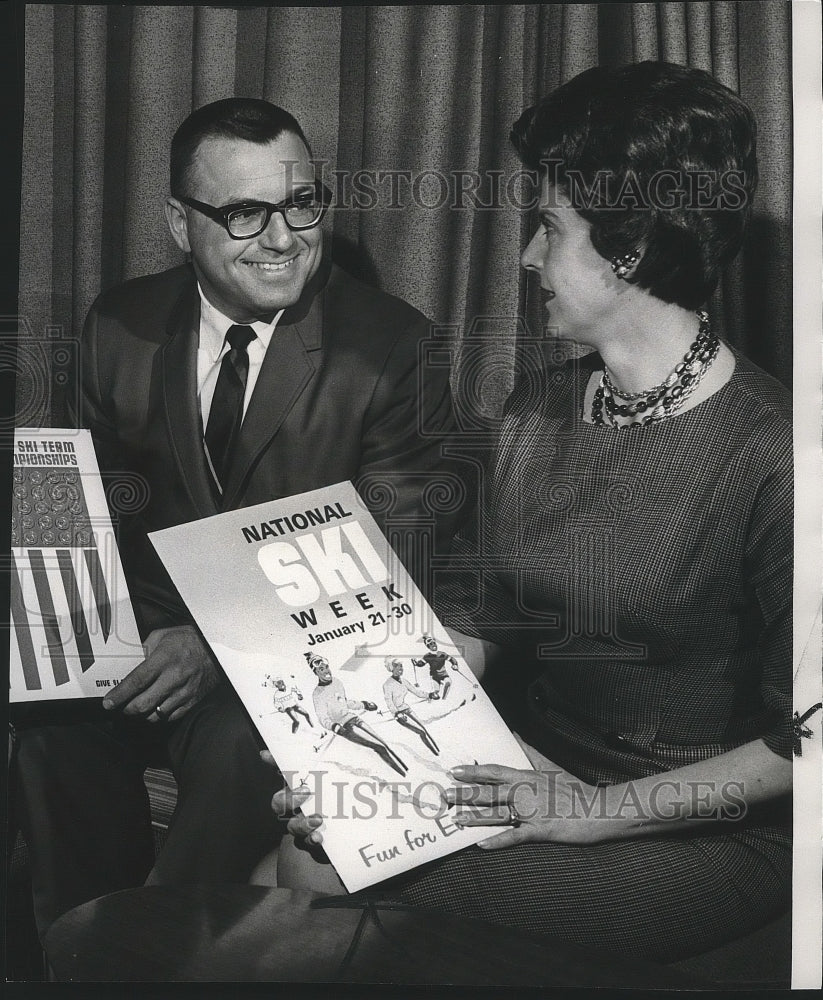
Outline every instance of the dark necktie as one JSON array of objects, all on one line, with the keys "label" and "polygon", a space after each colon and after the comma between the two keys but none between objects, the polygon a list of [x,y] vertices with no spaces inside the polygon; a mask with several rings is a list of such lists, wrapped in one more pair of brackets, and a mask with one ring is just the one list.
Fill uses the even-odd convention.
[{"label": "dark necktie", "polygon": [[223,357],[209,414],[205,435],[205,440],[211,464],[221,491],[226,481],[236,440],[242,421],[243,405],[249,365],[247,347],[256,336],[252,328],[247,326],[234,325],[226,332],[226,340],[231,348]]}]

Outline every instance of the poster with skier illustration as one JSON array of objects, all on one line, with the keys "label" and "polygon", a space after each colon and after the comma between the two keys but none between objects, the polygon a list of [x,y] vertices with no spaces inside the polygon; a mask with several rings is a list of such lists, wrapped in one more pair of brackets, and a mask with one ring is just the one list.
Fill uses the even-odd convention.
[{"label": "poster with skier illustration", "polygon": [[528,769],[528,760],[349,482],[154,532],[150,537],[173,580],[291,787],[305,786],[311,794],[303,809],[324,816],[324,847],[346,888],[354,891],[470,845],[490,835],[486,827],[460,829],[451,820],[440,791],[454,783],[447,771],[460,764],[490,761]]}]

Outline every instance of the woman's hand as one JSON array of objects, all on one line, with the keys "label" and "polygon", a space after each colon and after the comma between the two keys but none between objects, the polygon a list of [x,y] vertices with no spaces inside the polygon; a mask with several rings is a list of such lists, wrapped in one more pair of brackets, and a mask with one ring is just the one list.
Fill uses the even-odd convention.
[{"label": "woman's hand", "polygon": [[[488,825],[507,826],[505,832],[480,843],[480,847],[495,848],[527,842],[552,841],[571,843],[594,843],[612,839],[669,834],[703,824],[738,820],[748,808],[791,792],[792,761],[778,756],[760,738],[717,756],[675,769],[604,787],[588,785],[519,741],[535,770],[521,770],[494,765],[453,768],[452,775],[463,784],[448,791],[446,801],[458,805],[471,804],[471,811],[459,808],[452,820],[466,826]],[[511,825],[512,808],[519,825]]]},{"label": "woman's hand", "polygon": [[459,807],[451,820],[460,827],[492,825],[508,827],[504,832],[480,842],[478,846],[488,849],[507,847],[522,843],[552,841],[571,843],[593,843],[619,835],[612,822],[597,813],[603,789],[587,784],[556,765],[517,737],[535,770],[523,770],[492,764],[457,767],[450,772],[461,784],[445,792],[446,801]]},{"label": "woman's hand", "polygon": [[[298,811],[303,803],[309,798],[311,793],[307,787],[299,786],[295,791],[285,787],[274,794],[271,803],[272,810],[281,819],[287,820],[286,829],[294,837],[296,846],[303,849],[317,848],[322,844],[323,838],[319,829],[323,822],[322,817],[316,814],[305,816]],[[266,749],[259,754],[266,763],[276,767],[273,757]]]}]

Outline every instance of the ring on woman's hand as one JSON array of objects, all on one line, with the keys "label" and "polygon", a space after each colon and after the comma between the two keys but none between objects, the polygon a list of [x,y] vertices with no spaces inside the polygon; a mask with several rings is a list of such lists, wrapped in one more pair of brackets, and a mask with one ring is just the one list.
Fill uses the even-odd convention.
[{"label": "ring on woman's hand", "polygon": [[508,802],[507,807],[509,814],[506,825],[516,828],[520,826],[522,822],[521,818],[512,804]]},{"label": "ring on woman's hand", "polygon": [[166,721],[167,717],[166,713],[162,710],[160,706],[156,706],[154,711],[158,718],[162,721]]}]

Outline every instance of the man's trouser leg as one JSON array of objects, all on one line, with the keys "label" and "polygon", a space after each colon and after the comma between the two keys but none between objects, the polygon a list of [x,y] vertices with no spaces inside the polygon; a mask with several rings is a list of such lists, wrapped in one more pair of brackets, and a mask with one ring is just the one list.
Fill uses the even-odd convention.
[{"label": "man's trouser leg", "polygon": [[165,844],[147,881],[151,884],[175,884],[221,882],[246,882],[257,862],[277,844],[281,828],[271,808],[271,797],[284,783],[278,771],[260,759],[259,750],[264,746],[233,690],[225,682],[176,723],[169,724],[168,748],[180,792]]},{"label": "man's trouser leg", "polygon": [[145,762],[139,728],[147,725],[140,719],[134,724],[119,719],[97,725],[88,723],[19,729],[15,776],[21,824],[29,852],[35,917],[41,938],[54,919],[75,906],[104,894],[142,884],[153,863],[154,853],[148,798],[142,778]]}]

